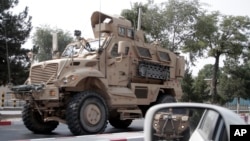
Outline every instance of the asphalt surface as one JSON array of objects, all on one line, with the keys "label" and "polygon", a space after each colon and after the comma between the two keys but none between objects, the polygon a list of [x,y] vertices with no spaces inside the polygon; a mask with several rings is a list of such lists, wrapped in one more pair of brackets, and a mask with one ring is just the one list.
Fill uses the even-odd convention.
[{"label": "asphalt surface", "polygon": [[[21,111],[0,111],[0,116],[1,122],[0,120],[0,141],[15,140],[24,140],[37,139],[56,138],[63,138],[74,137],[65,124],[59,124],[59,125],[51,134],[43,135],[39,134],[35,134],[30,131],[24,126],[22,121],[20,117],[21,115]],[[108,124],[108,125],[104,133],[105,134],[130,132],[130,133],[134,132],[143,131],[143,126],[144,120],[142,119],[140,120],[134,120],[130,127],[126,129],[117,129]],[[5,123],[3,124],[1,124],[1,123]]]}]

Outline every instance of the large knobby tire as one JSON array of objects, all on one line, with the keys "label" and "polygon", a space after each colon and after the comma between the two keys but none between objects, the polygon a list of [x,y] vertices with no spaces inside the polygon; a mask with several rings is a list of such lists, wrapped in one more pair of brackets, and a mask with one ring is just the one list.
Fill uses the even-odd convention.
[{"label": "large knobby tire", "polygon": [[66,112],[66,119],[68,126],[69,130],[75,135],[79,135],[96,134],[103,133],[106,127],[107,127],[108,115],[108,107],[104,99],[104,98],[94,91],[83,91],[73,96],[67,107]]},{"label": "large knobby tire", "polygon": [[113,118],[109,119],[109,121],[110,125],[114,127],[115,128],[121,129],[125,129],[129,127],[131,125],[132,121],[131,119],[121,120],[118,118]]},{"label": "large knobby tire", "polygon": [[167,103],[176,103],[177,102],[175,98],[173,96],[164,94],[165,95],[160,95],[156,102],[156,104]]},{"label": "large knobby tire", "polygon": [[22,112],[22,118],[23,122],[27,129],[28,129],[33,132],[37,134],[47,134],[51,133],[54,129],[56,129],[59,123],[56,121],[52,121],[44,122],[43,118],[42,117],[37,110],[32,109],[30,103],[26,103],[28,104],[25,104]]}]

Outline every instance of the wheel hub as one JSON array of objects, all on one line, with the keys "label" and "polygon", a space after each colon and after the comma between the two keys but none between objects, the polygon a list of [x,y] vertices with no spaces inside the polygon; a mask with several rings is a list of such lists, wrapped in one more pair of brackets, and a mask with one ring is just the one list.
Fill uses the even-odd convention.
[{"label": "wheel hub", "polygon": [[92,125],[95,125],[96,124],[100,121],[101,117],[101,113],[99,107],[94,104],[89,104],[86,108],[84,112],[84,116],[83,116],[85,121],[88,121],[86,122]]}]

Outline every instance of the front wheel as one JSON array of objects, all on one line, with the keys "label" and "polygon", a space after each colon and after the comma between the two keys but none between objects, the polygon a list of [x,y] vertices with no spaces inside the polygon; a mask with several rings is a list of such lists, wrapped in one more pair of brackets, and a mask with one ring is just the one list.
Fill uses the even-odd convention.
[{"label": "front wheel", "polygon": [[73,96],[70,102],[67,107],[66,114],[66,119],[68,126],[68,127],[73,134],[76,135],[96,134],[103,133],[107,125],[108,115],[108,108],[106,103],[104,99],[99,94],[94,91],[83,91]]},{"label": "front wheel", "polygon": [[33,109],[30,103],[26,103],[28,104],[25,104],[22,112],[22,118],[23,122],[27,129],[28,129],[33,132],[37,134],[48,134],[52,132],[58,125],[59,123],[56,121],[51,121],[45,122],[42,117],[37,110]]}]

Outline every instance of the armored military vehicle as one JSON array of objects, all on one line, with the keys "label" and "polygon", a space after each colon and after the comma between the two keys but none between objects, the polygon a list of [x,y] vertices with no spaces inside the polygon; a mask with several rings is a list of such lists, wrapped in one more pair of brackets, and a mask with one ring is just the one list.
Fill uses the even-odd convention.
[{"label": "armored military vehicle", "polygon": [[[96,134],[104,131],[109,121],[114,128],[127,128],[134,119],[143,118],[148,108],[158,103],[171,102],[175,102],[181,97],[182,92],[179,80],[184,74],[184,58],[177,53],[172,52],[160,46],[157,42],[153,43],[146,43],[144,39],[144,33],[140,28],[134,29],[130,21],[120,16],[111,16],[97,11],[92,14],[91,19],[91,25],[95,39],[89,39],[81,37],[80,31],[75,31],[76,41],[68,45],[60,56],[56,55],[50,60],[33,64],[30,69],[29,77],[24,85],[11,87],[17,99],[27,100],[27,102],[23,109],[22,117],[24,124],[27,128],[35,133],[47,133],[51,132],[57,127],[59,123],[65,123],[74,135]],[[54,41],[53,46],[55,54],[57,43]]]},{"label": "armored military vehicle", "polygon": [[154,135],[154,139],[152,140],[158,141],[156,140],[177,141],[188,141],[188,140],[190,136],[190,118],[192,115],[192,111],[185,109],[169,109],[169,111],[160,111],[155,114],[153,123]]}]

